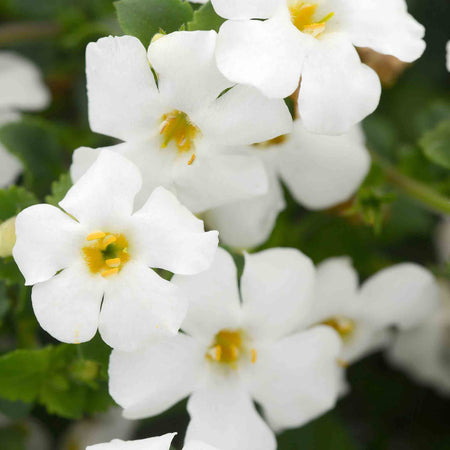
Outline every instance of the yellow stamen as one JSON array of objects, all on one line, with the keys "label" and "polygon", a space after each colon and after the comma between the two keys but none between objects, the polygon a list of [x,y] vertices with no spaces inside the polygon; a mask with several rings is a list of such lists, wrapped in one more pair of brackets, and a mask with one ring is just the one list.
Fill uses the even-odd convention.
[{"label": "yellow stamen", "polygon": [[314,18],[318,5],[314,3],[309,3],[299,0],[290,0],[289,9],[291,16],[291,20],[295,27],[301,31],[310,34],[314,37],[318,37],[326,29],[326,24],[334,15],[333,11],[326,15],[321,19],[317,20]]},{"label": "yellow stamen", "polygon": [[252,349],[251,350],[251,361],[253,364],[256,363],[257,357],[257,352],[254,348]]},{"label": "yellow stamen", "polygon": [[343,340],[347,340],[352,337],[356,327],[355,322],[351,319],[346,317],[340,316],[334,316],[322,322],[323,325],[329,326],[335,329]]},{"label": "yellow stamen", "polygon": [[108,235],[108,236],[104,238],[102,244],[104,249],[106,249],[110,244],[114,243],[117,239],[118,238],[113,235]]},{"label": "yellow stamen", "polygon": [[112,268],[108,270],[106,270],[101,273],[102,277],[106,278],[113,275],[117,274],[119,272],[119,268]]},{"label": "yellow stamen", "polygon": [[165,148],[173,141],[179,152],[187,152],[193,150],[195,139],[200,136],[200,131],[196,125],[192,123],[188,115],[182,111],[174,110],[171,112],[163,115],[161,119],[161,124],[159,130],[162,137],[161,147]]},{"label": "yellow stamen", "polygon": [[187,164],[190,165],[192,165],[195,160],[196,156],[194,152],[191,157]]},{"label": "yellow stamen", "polygon": [[109,259],[105,261],[106,265],[110,267],[115,268],[119,267],[121,263],[121,259],[119,258],[112,258],[114,259]]},{"label": "yellow stamen", "polygon": [[87,241],[91,241],[100,239],[106,236],[106,233],[105,233],[101,231],[97,231],[89,234],[86,239]]}]

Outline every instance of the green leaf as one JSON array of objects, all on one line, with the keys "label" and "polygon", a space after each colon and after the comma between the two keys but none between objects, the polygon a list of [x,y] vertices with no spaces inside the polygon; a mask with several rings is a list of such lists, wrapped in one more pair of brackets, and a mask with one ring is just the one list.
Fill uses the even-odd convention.
[{"label": "green leaf", "polygon": [[16,215],[21,211],[26,208],[34,204],[38,203],[38,201],[34,194],[26,190],[25,188],[17,186],[12,186],[6,189],[0,190],[0,221],[4,221]]},{"label": "green leaf", "polygon": [[189,31],[200,30],[213,30],[218,31],[220,27],[224,22],[225,20],[216,13],[210,1],[194,12],[193,19],[187,26]]},{"label": "green leaf", "polygon": [[53,182],[51,186],[51,194],[45,197],[45,201],[51,205],[58,206],[59,202],[64,198],[68,191],[72,186],[72,181],[69,173],[63,173],[58,180]]},{"label": "green leaf", "polygon": [[3,414],[12,419],[18,419],[22,418],[26,416],[30,413],[31,409],[31,404],[20,401],[10,401],[0,397],[0,413]]},{"label": "green leaf", "polygon": [[21,427],[12,425],[14,426],[9,426],[0,428],[0,438],[1,448],[5,450],[26,450],[26,431]]},{"label": "green leaf", "polygon": [[15,122],[7,124],[0,128],[0,140],[7,149],[21,160],[24,166],[24,182],[26,187],[38,195],[43,196],[49,191],[51,182],[58,177],[62,173],[64,166],[64,152],[57,129],[51,124],[41,119],[31,118],[24,117],[21,122]]},{"label": "green leaf", "polygon": [[115,4],[119,22],[124,32],[128,34],[139,38],[145,47],[148,47],[153,36],[161,30],[167,33],[173,32],[178,30],[185,24],[191,20],[193,16],[193,11],[189,3],[181,0],[119,0]]},{"label": "green leaf", "polygon": [[7,258],[0,258],[0,279],[8,286],[16,284],[23,285],[24,283],[24,279],[13,258],[9,257]]},{"label": "green leaf", "polygon": [[432,130],[426,133],[425,134],[420,141],[420,144],[426,157],[436,164],[446,168],[450,170],[450,120],[445,120],[440,123]]}]

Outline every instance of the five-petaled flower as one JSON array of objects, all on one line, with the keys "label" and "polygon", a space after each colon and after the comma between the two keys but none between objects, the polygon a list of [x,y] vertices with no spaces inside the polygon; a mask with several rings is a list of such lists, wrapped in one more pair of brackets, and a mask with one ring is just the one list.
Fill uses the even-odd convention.
[{"label": "five-petaled flower", "polygon": [[425,49],[424,28],[408,14],[405,0],[267,0],[245,1],[211,0],[217,13],[228,20],[220,29],[217,48],[217,59],[218,67],[226,77],[233,81],[255,86],[271,98],[280,98],[288,96],[296,90],[301,79],[298,101],[299,111],[306,128],[312,131],[327,134],[340,134],[374,111],[378,104],[381,91],[380,83],[375,72],[361,62],[355,47],[368,47],[380,53],[392,55],[405,62],[411,62],[419,58]]},{"label": "five-petaled flower", "polygon": [[198,439],[219,447],[232,450],[272,450],[277,448],[274,433],[256,410],[253,400],[261,406],[264,417],[273,428],[298,427],[333,407],[338,394],[341,373],[337,362],[342,345],[337,333],[329,327],[319,326],[306,329],[305,322],[311,305],[315,274],[311,260],[296,249],[271,249],[257,254],[247,255],[239,292],[236,267],[231,256],[225,250],[219,249],[212,267],[201,274],[189,277],[175,275],[173,282],[185,292],[189,299],[190,307],[182,327],[183,333],[149,345],[136,352],[129,353],[113,350],[109,370],[111,395],[124,410],[125,417],[137,419],[158,414],[190,394],[187,408],[192,418],[187,431],[187,439]]},{"label": "five-petaled flower", "polygon": [[[292,120],[284,101],[267,99],[254,87],[236,86],[221,75],[216,66],[214,56],[217,34],[213,31],[178,32],[158,38],[150,46],[147,53],[138,39],[130,36],[104,38],[87,46],[87,72],[90,126],[94,131],[118,138],[125,142],[109,148],[126,156],[141,168],[145,184],[137,203],[143,201],[159,184],[171,190],[183,204],[195,213],[233,201],[266,193],[267,181],[263,165],[257,158],[242,153],[240,147],[273,138],[292,129]],[[75,151],[71,173],[74,180],[78,179],[99,153],[92,149],[82,148]]]},{"label": "five-petaled flower", "polygon": [[158,275],[152,268],[162,268],[178,274],[195,274],[208,268],[214,257],[218,241],[217,231],[204,233],[203,224],[178,202],[174,196],[163,188],[157,188],[141,208],[133,214],[133,202],[142,185],[141,175],[137,167],[121,155],[105,150],[84,176],[79,179],[59,204],[63,210],[53,206],[43,204],[30,207],[21,212],[16,219],[17,240],[12,253],[25,278],[26,285],[33,285],[32,300],[34,311],[41,326],[53,336],[63,342],[77,343],[89,340],[94,336],[98,327],[102,337],[110,346],[132,351],[152,336],[176,333],[186,313],[187,301],[178,288]]}]

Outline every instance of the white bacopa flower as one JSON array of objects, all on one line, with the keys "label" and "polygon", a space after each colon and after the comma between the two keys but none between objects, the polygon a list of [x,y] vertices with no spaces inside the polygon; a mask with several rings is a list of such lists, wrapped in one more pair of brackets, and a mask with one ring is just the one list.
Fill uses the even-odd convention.
[{"label": "white bacopa flower", "polygon": [[325,324],[335,329],[343,340],[343,350],[340,357],[344,365],[351,363],[386,345],[390,337],[390,327],[395,326],[401,329],[410,329],[423,321],[438,305],[439,291],[436,281],[430,272],[417,264],[408,263],[395,265],[380,271],[368,279],[359,287],[357,274],[348,258],[332,258],[320,264],[317,269],[317,275],[314,306],[310,319],[311,324]]},{"label": "white bacopa flower", "polygon": [[327,134],[340,134],[374,111],[378,104],[381,90],[377,74],[367,66],[362,64],[354,46],[371,48],[380,53],[392,55],[405,62],[411,62],[420,57],[425,48],[423,27],[408,14],[405,0],[312,0],[307,2],[300,0],[259,0],[249,1],[227,0],[211,0],[217,13],[228,20],[221,26],[217,46],[217,57],[218,67],[226,77],[233,81],[255,86],[271,98],[281,98],[292,94],[297,88],[301,79],[298,107],[306,128],[312,131]]},{"label": "white bacopa flower", "polygon": [[450,41],[448,41],[446,45],[446,65],[447,71],[449,71],[450,73]]},{"label": "white bacopa flower", "polygon": [[[33,63],[17,54],[5,51],[0,51],[0,126],[19,120],[19,111],[33,111],[43,109],[48,105],[50,98],[49,91],[43,83],[38,69]],[[13,155],[8,152],[0,142],[0,188],[7,186],[13,182],[22,170],[22,166],[19,160]]]},{"label": "white bacopa flower", "polygon": [[[114,440],[108,443],[99,444],[87,447],[86,450],[171,450],[171,443],[176,433],[170,433],[162,436],[132,441]],[[189,441],[183,448],[183,450],[220,450],[202,442],[196,441]],[[226,450],[224,447],[222,450]]]},{"label": "white bacopa flower", "polygon": [[208,268],[216,251],[218,239],[216,231],[204,233],[203,224],[178,202],[174,196],[163,188],[157,188],[141,209],[133,213],[133,202],[142,185],[141,176],[137,167],[121,155],[105,150],[84,176],[79,179],[59,204],[63,210],[50,205],[37,205],[27,208],[16,217],[17,240],[12,253],[25,279],[26,285],[33,285],[32,294],[33,309],[41,326],[54,337],[63,342],[76,343],[90,340],[95,334],[98,326],[102,338],[111,346],[130,351],[152,336],[177,332],[187,308],[186,299],[177,287],[157,275],[151,268],[160,268],[181,274],[195,274]]},{"label": "white bacopa flower", "polygon": [[[215,64],[214,53],[217,34],[213,31],[178,32],[158,38],[150,46],[147,53],[138,39],[129,36],[104,38],[87,46],[87,73],[90,123],[93,130],[126,141],[110,148],[126,156],[141,168],[144,178],[144,186],[138,204],[157,186],[161,185],[174,192],[182,203],[195,213],[226,203],[264,193],[268,187],[263,165],[258,159],[241,153],[239,147],[270,139],[292,130],[292,120],[284,101],[267,99],[253,87],[235,86],[221,75]],[[96,157],[96,150],[82,148],[75,152],[71,173],[74,180],[78,179]],[[156,82],[152,70],[158,75]]]},{"label": "white bacopa flower", "polygon": [[305,329],[305,320],[311,305],[315,271],[311,260],[296,249],[271,249],[254,255],[246,255],[245,268],[238,289],[237,270],[232,258],[227,252],[219,248],[214,262],[209,270],[191,277],[177,276],[172,280],[189,298],[189,309],[182,327],[183,333],[154,343],[132,354],[113,350],[109,367],[110,393],[117,403],[124,408],[124,417],[137,419],[159,414],[185,397],[190,396],[187,406],[191,419],[187,432],[187,441],[198,439],[213,445],[231,450],[273,450],[277,447],[274,433],[257,412],[253,400],[260,404],[264,416],[274,429],[298,427],[332,408],[336,400],[339,384],[340,369],[336,361],[342,347],[337,333],[329,327],[321,326]]},{"label": "white bacopa flower", "polygon": [[365,146],[364,137],[360,128],[355,126],[349,133],[339,136],[328,136],[313,134],[305,130],[300,120],[296,120],[292,133],[260,145],[253,146],[251,153],[263,161],[269,176],[269,188],[267,193],[250,199],[236,202],[210,210],[203,217],[206,223],[213,229],[219,230],[221,242],[236,248],[252,248],[266,241],[274,227],[278,213],[286,207],[280,180],[285,183],[296,200],[308,209],[321,209],[330,207],[349,199],[357,189],[369,170],[370,164],[370,156]]},{"label": "white bacopa flower", "polygon": [[422,384],[430,386],[443,395],[450,395],[450,288],[449,280],[443,280],[440,284],[441,294],[439,307],[431,314],[424,318],[423,322],[415,328],[399,333],[393,345],[388,352],[388,360],[395,366],[407,372],[413,379]]}]

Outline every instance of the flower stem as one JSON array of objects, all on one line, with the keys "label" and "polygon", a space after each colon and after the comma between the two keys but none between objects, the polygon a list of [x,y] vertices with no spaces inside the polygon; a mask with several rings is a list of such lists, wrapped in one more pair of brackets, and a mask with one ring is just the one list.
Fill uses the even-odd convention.
[{"label": "flower stem", "polygon": [[5,45],[32,40],[40,38],[45,38],[54,36],[60,33],[61,29],[60,25],[53,22],[22,22],[20,23],[13,23],[0,26],[0,45]]},{"label": "flower stem", "polygon": [[401,173],[391,164],[377,153],[373,151],[371,151],[372,158],[383,170],[386,177],[389,182],[409,196],[423,204],[427,209],[440,214],[450,214],[450,198],[447,197],[437,192],[425,184],[409,177]]}]

